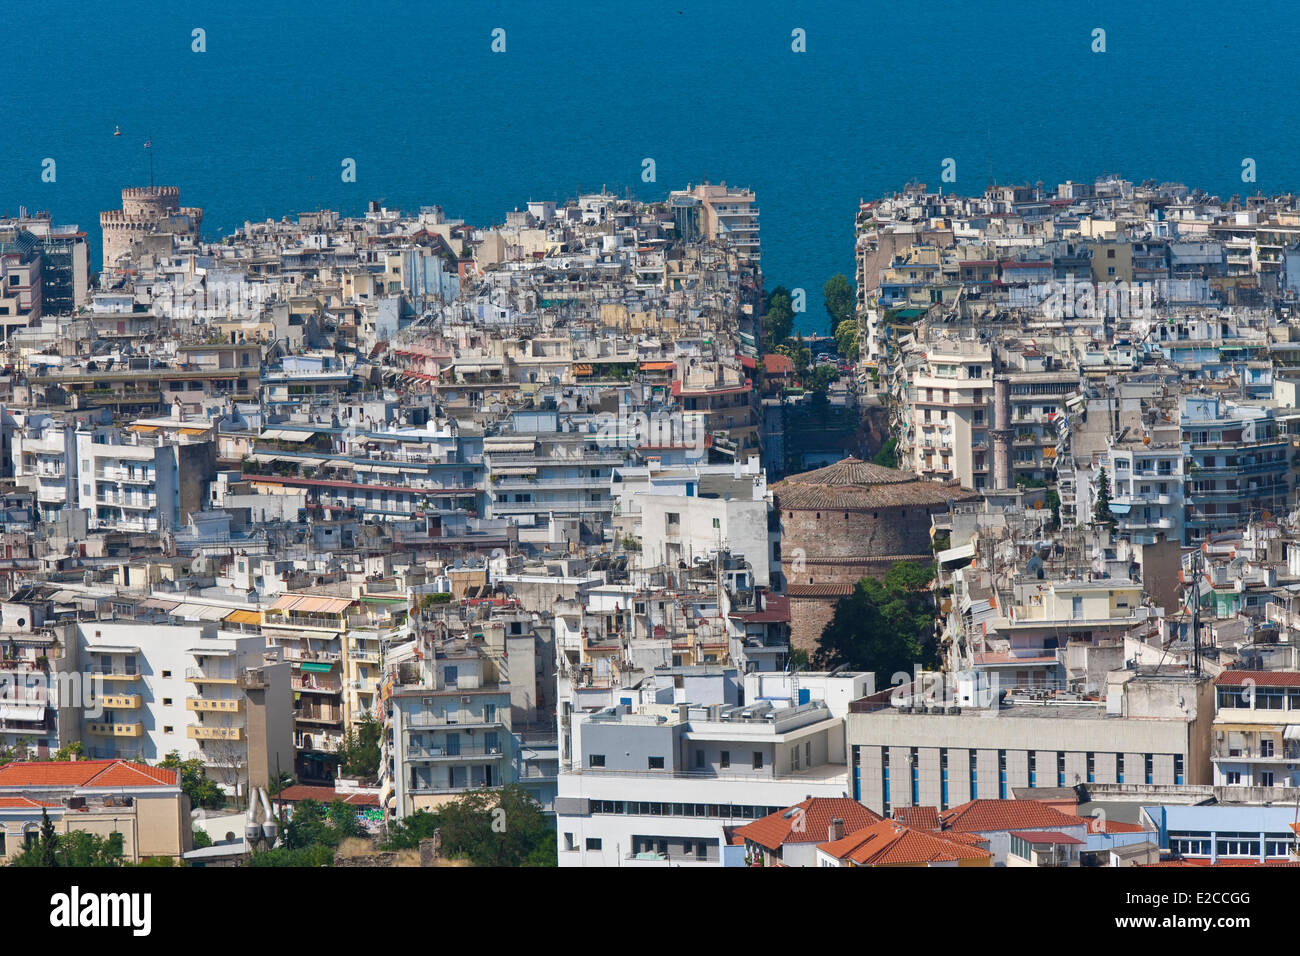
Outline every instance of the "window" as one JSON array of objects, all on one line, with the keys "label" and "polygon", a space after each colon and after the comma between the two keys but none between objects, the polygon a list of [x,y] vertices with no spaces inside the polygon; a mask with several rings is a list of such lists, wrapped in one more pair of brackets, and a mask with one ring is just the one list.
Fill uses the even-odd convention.
[{"label": "window", "polygon": [[729,751],[724,750],[720,752],[719,766],[723,769],[729,768],[730,764],[730,756]]},{"label": "window", "polygon": [[797,744],[791,748],[791,766],[793,770],[798,771],[800,768],[800,749]]},{"label": "window", "polygon": [[760,751],[753,752],[752,769],[759,770],[763,769],[764,764],[763,753]]},{"label": "window", "polygon": [[602,848],[602,842],[600,838],[587,838],[585,843],[587,851],[600,851]]},{"label": "window", "polygon": [[162,702],[163,706],[173,706],[173,698],[163,698]]},{"label": "window", "polygon": [[1145,782],[1148,786],[1153,784],[1153,755],[1147,754],[1144,759],[1144,770]]},{"label": "window", "polygon": [[589,767],[605,767],[605,755],[601,754],[589,754]]},{"label": "window", "polygon": [[1086,757],[1086,778],[1088,783],[1095,783],[1095,754],[1092,752],[1087,752]]},{"label": "window", "polygon": [[720,519],[716,517],[712,519],[712,526],[715,530],[720,528]]},{"label": "window", "polygon": [[1274,785],[1274,772],[1270,771],[1261,771],[1259,775],[1259,786],[1272,788]]},{"label": "window", "polygon": [[648,758],[648,769],[654,770],[657,769],[664,769],[664,757],[660,756],[652,756]]},{"label": "window", "polygon": [[170,734],[174,733],[174,727],[166,724],[163,728],[163,732],[166,734]]},{"label": "window", "polygon": [[695,769],[704,769],[706,765],[705,762],[705,753],[703,749],[696,749],[695,754]]},{"label": "window", "polygon": [[171,678],[172,674],[171,670],[163,670],[161,673],[161,677],[165,679]]},{"label": "window", "polygon": [[1122,784],[1124,781],[1124,754],[1116,754],[1116,782]]}]

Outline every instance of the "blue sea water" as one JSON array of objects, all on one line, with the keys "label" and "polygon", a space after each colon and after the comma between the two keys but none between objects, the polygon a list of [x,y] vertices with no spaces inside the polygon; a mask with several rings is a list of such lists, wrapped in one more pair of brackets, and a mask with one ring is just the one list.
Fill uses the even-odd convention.
[{"label": "blue sea water", "polygon": [[[245,222],[326,207],[359,214],[369,199],[408,209],[437,202],[450,216],[486,226],[529,199],[561,199],[603,186],[647,199],[704,179],[754,188],[760,203],[766,284],[806,288],[810,301],[800,329],[826,331],[820,286],[835,271],[851,274],[856,203],[917,179],[937,187],[942,160],[957,160],[957,192],[979,192],[991,181],[1055,183],[1114,171],[1134,179],[1177,179],[1222,195],[1300,190],[1300,156],[1293,93],[1300,7],[1288,2],[1006,2],[962,0],[823,2],[383,2],[103,2],[52,0],[5,6],[6,108],[0,140],[0,210],[49,209],[58,222],[78,222],[94,240],[92,267],[99,265],[98,211],[118,207],[120,187],[148,183],[147,139],[154,144],[155,179],[181,187],[182,202],[205,208],[205,237],[217,237]],[[491,53],[491,30],[506,29],[506,53]],[[1258,183],[1240,181],[1245,157],[1257,161]],[[357,183],[341,182],[341,161],[356,159]],[[206,30],[207,53],[190,51],[194,28]],[[1091,52],[1093,29],[1106,30],[1106,53]],[[643,159],[655,159],[657,182],[641,182]],[[791,32],[805,30],[807,53],[792,53]],[[41,182],[45,158],[56,161],[56,182]]]}]

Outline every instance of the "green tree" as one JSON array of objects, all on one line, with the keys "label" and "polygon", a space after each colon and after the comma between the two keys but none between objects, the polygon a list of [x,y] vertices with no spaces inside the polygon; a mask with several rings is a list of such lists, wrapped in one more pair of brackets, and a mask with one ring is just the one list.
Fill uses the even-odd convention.
[{"label": "green tree", "polygon": [[786,352],[792,360],[794,374],[797,380],[802,384],[807,376],[812,360],[811,351],[805,344],[802,334],[798,334],[792,347]]},{"label": "green tree", "polygon": [[839,380],[840,374],[838,368],[828,364],[819,364],[810,373],[807,380],[808,389],[824,397],[829,388],[830,384]]},{"label": "green tree", "polygon": [[1093,523],[1110,527],[1114,527],[1117,522],[1110,508],[1111,491],[1109,479],[1104,466],[1100,471],[1098,479],[1098,489],[1093,516]]},{"label": "green tree", "polygon": [[935,612],[929,589],[935,573],[934,565],[914,562],[896,562],[887,572],[883,581],[872,578],[861,578],[852,593],[838,602],[832,619],[823,630],[814,659],[817,666],[828,668],[845,665],[855,670],[871,671],[886,679],[898,672],[912,673],[915,665],[933,666],[938,664],[937,645],[934,634]]},{"label": "green tree", "polygon": [[69,761],[75,759],[84,759],[85,755],[84,745],[78,740],[68,743],[57,751],[52,759],[55,761]]},{"label": "green tree", "polygon": [[784,286],[778,286],[769,293],[761,325],[764,352],[773,352],[778,345],[783,344],[790,336],[793,328],[794,316],[792,295]]},{"label": "green tree", "polygon": [[39,861],[38,865],[44,867],[57,867],[57,839],[54,826],[45,809],[42,808],[42,821],[40,829],[37,857]]},{"label": "green tree", "polygon": [[881,448],[872,459],[874,464],[889,468],[898,468],[899,464],[897,449],[898,442],[896,437],[890,437],[883,444]]},{"label": "green tree", "polygon": [[226,800],[225,795],[217,783],[207,779],[203,763],[199,758],[182,760],[178,751],[171,751],[158,765],[163,768],[178,770],[181,788],[189,797],[193,808],[215,809],[224,807]]},{"label": "green tree", "polygon": [[473,791],[432,811],[421,811],[392,826],[385,848],[413,848],[436,829],[441,831],[442,851],[445,856],[468,859],[474,866],[557,866],[556,831],[546,819],[539,804],[518,785],[508,785],[498,790]]},{"label": "green tree", "polygon": [[372,714],[367,713],[362,718],[356,730],[349,728],[338,750],[338,756],[342,771],[345,775],[369,780],[378,776],[382,727]]},{"label": "green tree", "polygon": [[841,324],[853,318],[855,309],[855,292],[844,273],[837,273],[824,284],[823,293],[825,306],[830,318],[830,332],[833,337]]},{"label": "green tree", "polygon": [[851,318],[843,321],[833,330],[838,353],[848,361],[855,362],[859,355],[859,347],[858,342],[859,326],[856,319]]},{"label": "green tree", "polygon": [[124,864],[124,839],[121,832],[114,832],[102,837],[85,831],[75,830],[60,836],[55,834],[53,824],[43,809],[40,836],[36,843],[17,854],[11,862],[12,866],[54,868],[118,867]]}]

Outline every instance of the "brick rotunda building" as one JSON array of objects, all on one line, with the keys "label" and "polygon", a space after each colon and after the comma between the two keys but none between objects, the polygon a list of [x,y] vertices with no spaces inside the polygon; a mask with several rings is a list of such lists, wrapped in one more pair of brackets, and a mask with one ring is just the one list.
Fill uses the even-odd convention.
[{"label": "brick rotunda building", "polygon": [[930,514],[949,512],[951,502],[978,498],[977,493],[952,485],[921,480],[911,472],[891,469],[850,457],[825,467],[791,476],[771,486],[781,526],[781,573],[790,602],[792,646],[812,653],[823,630],[833,614],[836,601],[849,594],[863,576],[882,578],[892,564],[899,561],[932,561]]}]

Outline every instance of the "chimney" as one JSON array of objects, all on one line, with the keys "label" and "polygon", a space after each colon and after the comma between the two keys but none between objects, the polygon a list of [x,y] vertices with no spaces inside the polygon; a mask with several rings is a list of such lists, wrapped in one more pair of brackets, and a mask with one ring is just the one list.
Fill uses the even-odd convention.
[{"label": "chimney", "polygon": [[830,821],[828,832],[827,842],[833,842],[841,839],[845,836],[844,829],[844,821],[840,818],[835,818]]}]

